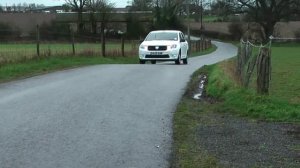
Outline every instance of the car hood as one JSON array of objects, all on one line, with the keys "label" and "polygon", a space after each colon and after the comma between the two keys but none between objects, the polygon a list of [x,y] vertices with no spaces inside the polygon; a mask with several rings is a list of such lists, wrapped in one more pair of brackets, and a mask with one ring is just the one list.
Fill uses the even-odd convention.
[{"label": "car hood", "polygon": [[153,45],[158,46],[165,45],[169,45],[178,44],[178,41],[173,41],[159,40],[155,41],[157,40],[152,40],[154,41],[144,41],[143,40],[142,45],[147,45],[148,46]]}]

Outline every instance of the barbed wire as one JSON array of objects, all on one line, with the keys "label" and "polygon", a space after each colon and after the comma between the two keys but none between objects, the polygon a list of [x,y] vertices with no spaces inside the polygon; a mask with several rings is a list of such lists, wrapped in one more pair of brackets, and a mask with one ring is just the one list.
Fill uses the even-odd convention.
[{"label": "barbed wire", "polygon": [[246,41],[245,41],[242,39],[239,41],[243,44],[247,44],[253,46],[251,47],[261,48],[268,47],[266,48],[271,48],[272,42],[272,40],[268,41],[269,42],[263,45],[261,42],[260,45],[257,45],[248,40]]}]

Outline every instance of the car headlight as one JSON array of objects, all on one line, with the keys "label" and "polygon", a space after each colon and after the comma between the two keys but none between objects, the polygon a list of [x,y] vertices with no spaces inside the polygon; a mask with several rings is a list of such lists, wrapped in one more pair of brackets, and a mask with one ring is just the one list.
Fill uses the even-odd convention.
[{"label": "car headlight", "polygon": [[147,47],[148,46],[142,45],[140,45],[140,49],[146,49]]},{"label": "car headlight", "polygon": [[172,46],[171,44],[171,49],[173,49],[177,48],[177,44],[173,44]]}]

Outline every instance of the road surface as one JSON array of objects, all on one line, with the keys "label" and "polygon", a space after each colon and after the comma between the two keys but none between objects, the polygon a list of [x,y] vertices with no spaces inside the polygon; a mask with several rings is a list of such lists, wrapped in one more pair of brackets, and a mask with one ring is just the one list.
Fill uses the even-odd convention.
[{"label": "road surface", "polygon": [[232,45],[219,42],[214,42],[218,47],[217,51],[209,55],[189,59],[189,65],[177,65],[173,63],[137,65],[100,65],[62,71],[7,83],[0,84],[0,168],[7,168],[130,168],[155,168],[168,167],[171,150],[172,134],[172,116],[189,80],[192,73],[197,69],[205,64],[212,64],[236,55],[237,49]]}]

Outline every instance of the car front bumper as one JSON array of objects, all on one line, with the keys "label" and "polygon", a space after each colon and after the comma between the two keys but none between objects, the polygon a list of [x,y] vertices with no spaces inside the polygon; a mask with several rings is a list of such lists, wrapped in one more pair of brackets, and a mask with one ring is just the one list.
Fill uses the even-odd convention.
[{"label": "car front bumper", "polygon": [[172,50],[158,51],[152,51],[144,50],[140,49],[139,52],[139,59],[141,60],[145,60],[145,61],[149,60],[153,60],[170,61],[177,60],[179,55],[179,49]]}]

